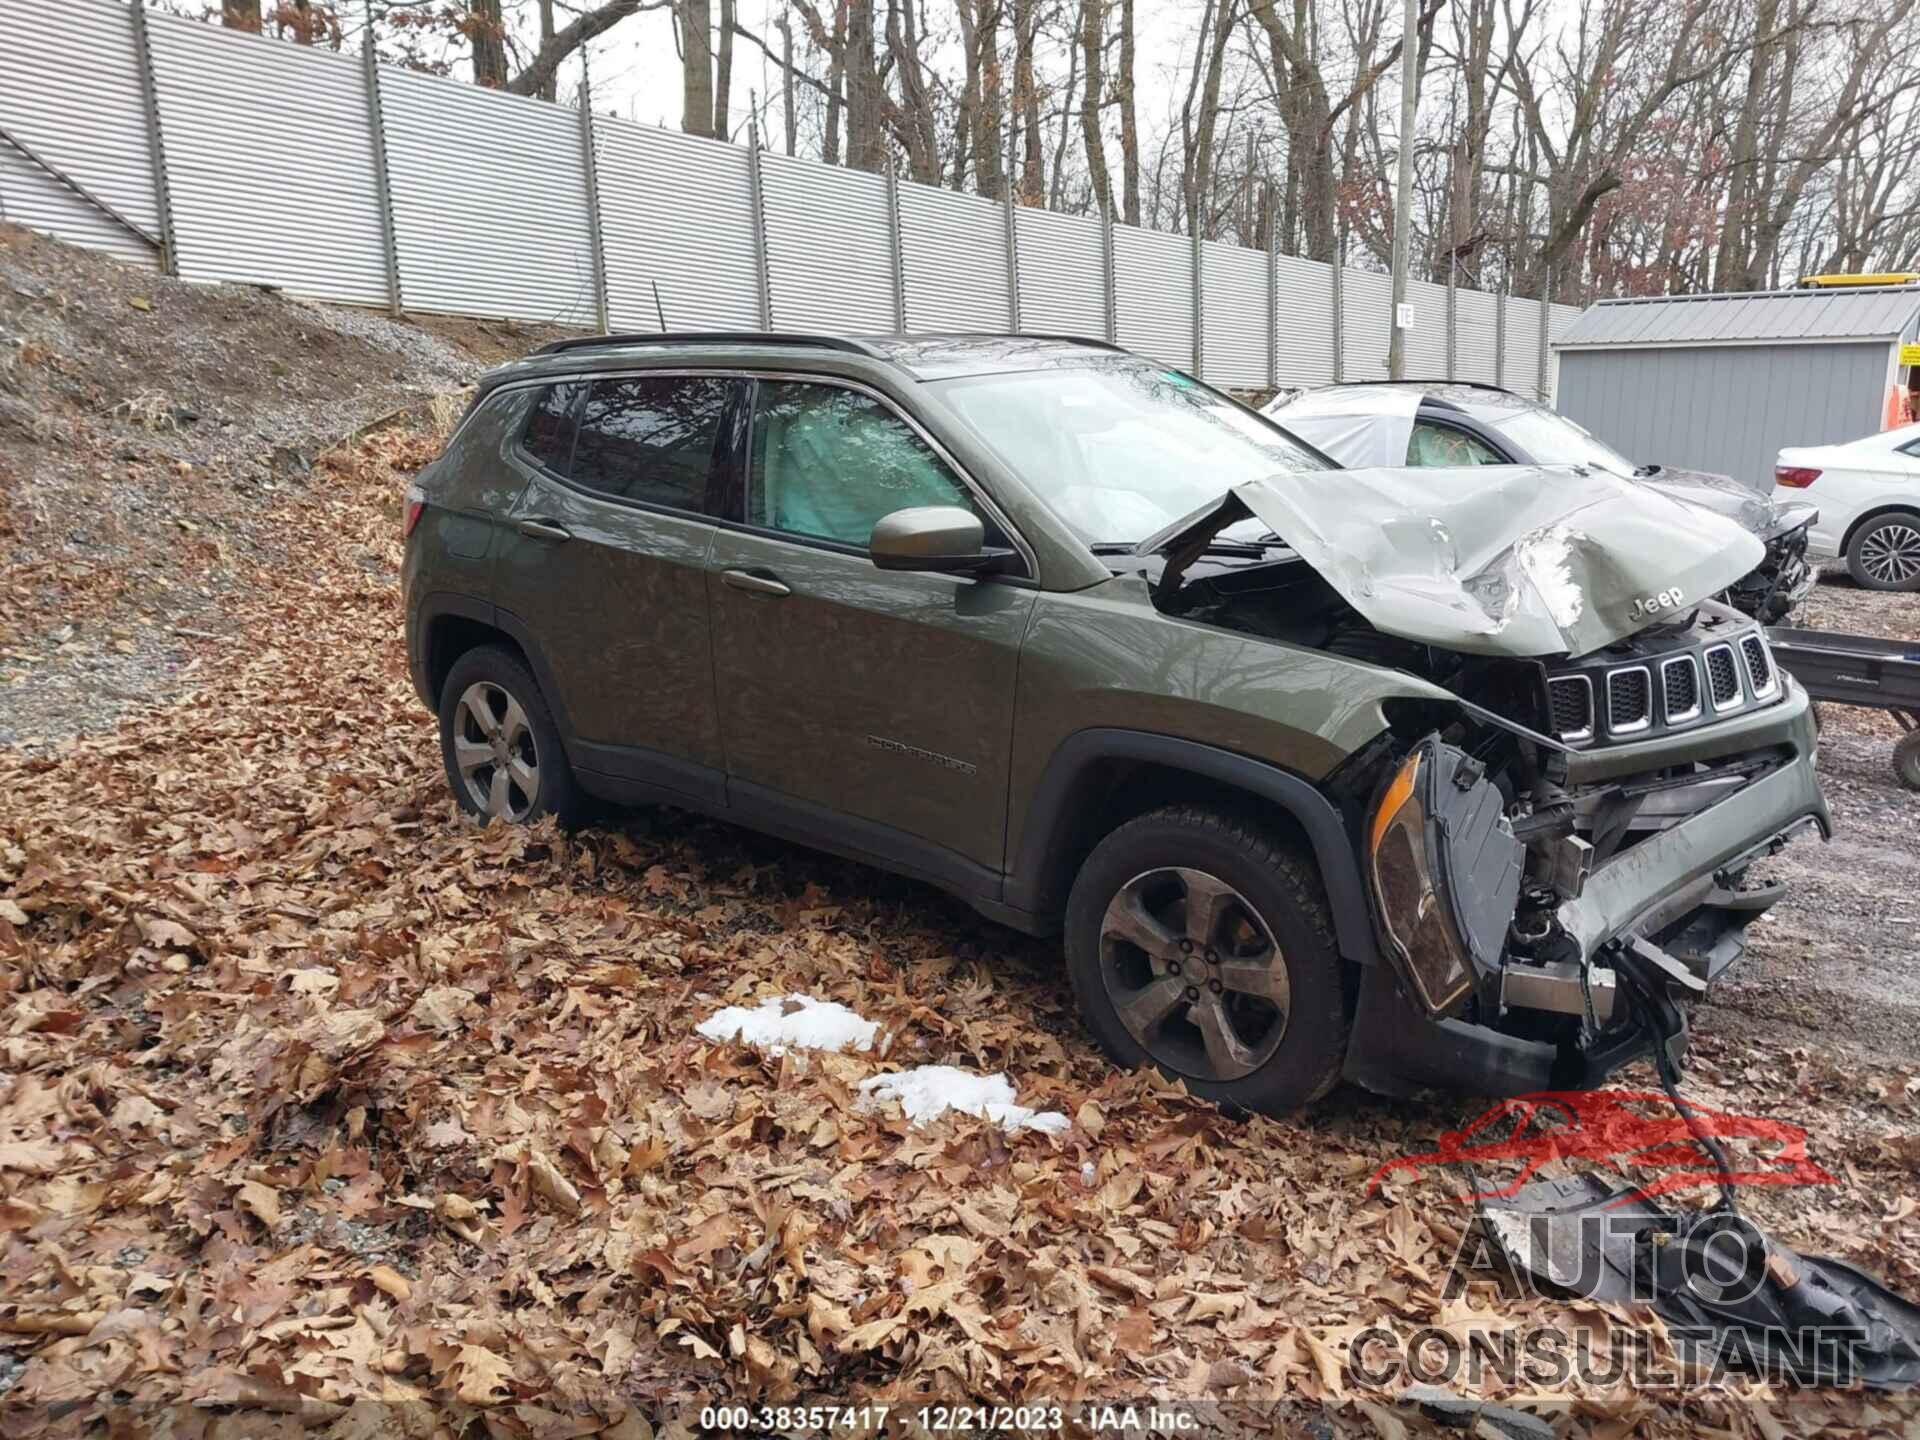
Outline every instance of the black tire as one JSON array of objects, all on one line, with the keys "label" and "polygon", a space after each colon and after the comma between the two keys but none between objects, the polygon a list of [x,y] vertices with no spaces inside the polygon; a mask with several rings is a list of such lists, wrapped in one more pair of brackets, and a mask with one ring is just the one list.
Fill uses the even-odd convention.
[{"label": "black tire", "polygon": [[1906,733],[1897,743],[1894,750],[1894,768],[1903,785],[1910,789],[1920,791],[1920,729]]},{"label": "black tire", "polygon": [[1877,516],[1860,525],[1848,543],[1846,557],[1848,571],[1855,583],[1866,589],[1893,592],[1909,592],[1920,590],[1920,514],[1901,511]]},{"label": "black tire", "polygon": [[[1097,845],[1080,870],[1067,905],[1064,939],[1070,977],[1087,1027],[1110,1056],[1128,1069],[1150,1064],[1214,1102],[1273,1115],[1287,1114],[1324,1096],[1339,1079],[1350,1026],[1331,916],[1318,870],[1312,862],[1250,820],[1199,807],[1176,806],[1155,811],[1123,824]],[[1223,902],[1216,891],[1201,900],[1237,935],[1253,934],[1245,955],[1277,954],[1284,975],[1285,1005],[1245,993],[1229,974],[1236,964],[1224,937],[1217,942],[1225,958],[1215,965],[1214,940],[1198,957],[1185,879],[1166,880],[1168,900],[1156,900],[1152,888],[1174,875],[1197,877],[1235,892]],[[1157,960],[1148,951],[1108,933],[1109,908],[1135,901],[1159,919],[1175,916],[1186,960]],[[1235,1059],[1253,1063],[1252,1070],[1223,1079],[1214,1061],[1219,1015],[1215,1000],[1233,1008]],[[1171,985],[1181,987],[1174,1013],[1147,1027],[1151,1047],[1121,1016],[1123,998],[1138,1025],[1142,1011],[1157,1009]],[[1285,1015],[1278,1035],[1256,1044],[1251,1039],[1268,1012]],[[1161,948],[1163,936],[1155,930],[1150,943]],[[1203,1010],[1215,1020],[1210,1037]],[[1241,976],[1259,967],[1249,960]]]},{"label": "black tire", "polygon": [[[550,709],[528,667],[518,655],[491,644],[467,651],[453,664],[441,692],[439,710],[442,757],[449,786],[461,807],[472,815],[526,825],[551,814],[565,826],[582,822],[588,809],[565,754]],[[462,771],[457,739],[507,755],[506,764],[492,757],[475,770]],[[493,706],[502,742],[498,749],[477,715],[476,704]],[[489,809],[498,775],[505,770],[508,799],[505,809]],[[511,700],[514,710],[498,704],[500,696]],[[477,687],[482,692],[477,702],[471,698]]]}]

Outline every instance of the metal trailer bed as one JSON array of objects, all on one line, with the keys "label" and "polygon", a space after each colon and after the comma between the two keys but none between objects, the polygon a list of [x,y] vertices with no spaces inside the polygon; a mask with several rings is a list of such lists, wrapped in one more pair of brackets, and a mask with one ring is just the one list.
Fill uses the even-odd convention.
[{"label": "metal trailer bed", "polygon": [[1814,700],[1876,708],[1890,711],[1905,733],[1893,751],[1895,772],[1906,786],[1920,791],[1920,640],[1901,641],[1788,627],[1770,627],[1766,633],[1776,662],[1793,676]]}]

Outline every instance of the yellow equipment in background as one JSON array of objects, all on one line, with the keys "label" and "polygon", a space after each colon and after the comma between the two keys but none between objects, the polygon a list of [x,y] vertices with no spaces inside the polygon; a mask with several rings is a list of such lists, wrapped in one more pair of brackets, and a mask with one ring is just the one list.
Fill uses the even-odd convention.
[{"label": "yellow equipment in background", "polygon": [[1830,274],[1806,276],[1799,278],[1796,283],[1796,288],[1833,288],[1900,285],[1920,282],[1920,273],[1902,272],[1896,273],[1862,274]]}]

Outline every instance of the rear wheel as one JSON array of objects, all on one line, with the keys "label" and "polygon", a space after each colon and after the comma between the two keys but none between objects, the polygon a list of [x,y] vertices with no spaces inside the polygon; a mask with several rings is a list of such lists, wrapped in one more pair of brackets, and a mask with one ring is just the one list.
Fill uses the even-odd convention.
[{"label": "rear wheel", "polygon": [[1151,1063],[1207,1099],[1273,1114],[1283,1114],[1320,1098],[1337,1082],[1349,1028],[1331,919],[1315,866],[1251,822],[1203,809],[1173,806],[1138,818],[1113,831],[1088,857],[1069,897],[1065,936],[1070,974],[1088,1028],[1116,1061],[1130,1067]]},{"label": "rear wheel", "polygon": [[1912,591],[1920,588],[1920,516],[1903,511],[1872,518],[1859,528],[1848,545],[1847,564],[1852,578],[1863,587],[1883,591]]},{"label": "rear wheel", "polygon": [[513,824],[530,823],[550,814],[567,824],[580,819],[584,806],[549,710],[529,670],[517,656],[498,646],[483,646],[467,652],[455,662],[442,689],[440,711],[443,759],[449,784],[462,808],[474,815]]},{"label": "rear wheel", "polygon": [[1907,788],[1920,791],[1920,729],[1905,734],[1896,745],[1894,752],[1894,765],[1898,777]]}]

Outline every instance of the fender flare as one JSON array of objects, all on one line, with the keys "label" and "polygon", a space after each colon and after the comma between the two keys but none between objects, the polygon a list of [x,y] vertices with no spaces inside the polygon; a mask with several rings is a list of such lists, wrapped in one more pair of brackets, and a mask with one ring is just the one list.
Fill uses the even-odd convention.
[{"label": "fender flare", "polygon": [[1299,824],[1312,848],[1328,898],[1339,949],[1344,959],[1370,965],[1380,958],[1372,916],[1364,892],[1357,852],[1341,813],[1313,783],[1268,762],[1191,740],[1116,728],[1092,728],[1073,733],[1056,748],[1038,784],[1026,818],[1018,855],[1007,879],[1007,900],[1021,909],[1038,910],[1046,906],[1047,863],[1070,819],[1068,811],[1079,783],[1095,763],[1111,760],[1138,761],[1185,771],[1254,795],[1281,808]]},{"label": "fender flare", "polygon": [[423,597],[415,613],[419,634],[416,686],[431,709],[437,707],[439,698],[428,696],[426,682],[432,659],[427,641],[433,622],[446,616],[476,621],[510,639],[525,657],[561,733],[563,747],[567,746],[572,730],[554,674],[528,626],[517,615],[494,604],[458,592],[436,591]]}]

